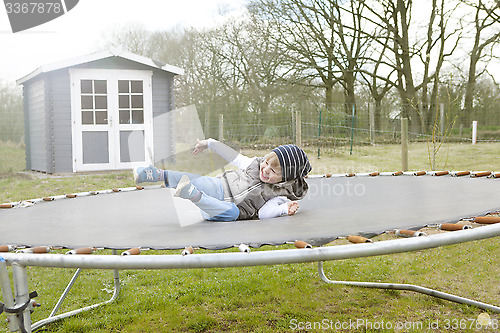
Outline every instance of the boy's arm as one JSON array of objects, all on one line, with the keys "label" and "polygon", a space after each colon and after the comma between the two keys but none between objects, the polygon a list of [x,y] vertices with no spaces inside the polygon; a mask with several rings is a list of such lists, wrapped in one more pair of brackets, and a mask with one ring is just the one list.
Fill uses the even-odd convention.
[{"label": "boy's arm", "polygon": [[253,159],[243,155],[238,152],[225,144],[214,139],[208,139],[206,140],[198,140],[193,153],[197,154],[208,148],[215,152],[228,162],[240,169],[245,169],[252,163]]},{"label": "boy's arm", "polygon": [[279,196],[271,199],[266,202],[259,210],[258,215],[259,219],[262,219],[278,217],[286,215],[294,215],[298,207],[298,204],[289,200],[289,199],[284,196]]}]

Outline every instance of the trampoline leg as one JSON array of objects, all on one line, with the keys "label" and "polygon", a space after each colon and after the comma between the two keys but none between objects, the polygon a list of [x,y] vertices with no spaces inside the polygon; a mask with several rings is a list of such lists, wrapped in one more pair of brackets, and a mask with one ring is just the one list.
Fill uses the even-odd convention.
[{"label": "trampoline leg", "polygon": [[78,278],[80,274],[82,269],[80,268],[79,267],[68,284],[66,288],[56,304],[53,309],[49,316],[49,318],[54,316],[57,312],[65,299],[67,295],[72,288],[74,284]]},{"label": "trampoline leg", "polygon": [[318,270],[321,280],[327,283],[359,287],[384,289],[401,290],[412,291],[447,300],[459,303],[475,306],[482,309],[494,312],[500,313],[500,307],[476,301],[450,294],[419,286],[415,285],[405,284],[381,283],[373,282],[342,281],[334,281],[327,278],[324,273],[323,262],[318,262]]},{"label": "trampoline leg", "polygon": [[[12,268],[14,284],[15,292],[15,301],[16,305],[26,304],[24,303],[30,302],[30,298],[28,286],[27,268],[16,263],[12,263]],[[18,324],[21,332],[25,332],[29,333],[32,332],[31,327],[31,313],[32,307],[30,303],[23,311],[18,314]]]},{"label": "trampoline leg", "polygon": [[[6,307],[11,308],[14,306],[14,300],[11,287],[10,280],[7,269],[5,260],[0,260],[0,287],[2,291],[3,301]],[[18,325],[17,318],[14,314],[10,314],[7,319],[8,323],[9,331],[14,332],[19,329]]]},{"label": "trampoline leg", "polygon": [[[119,295],[120,289],[119,271],[117,269],[113,269],[114,291],[112,296],[109,300],[89,306],[85,307],[58,315],[55,315],[64,300],[71,289],[73,285],[79,276],[81,269],[77,269],[77,270],[66,288],[51,313],[47,318],[34,323],[31,327],[32,330],[35,330],[45,325],[56,321],[62,319],[84,312],[115,301]],[[112,253],[116,254],[115,249]]]}]

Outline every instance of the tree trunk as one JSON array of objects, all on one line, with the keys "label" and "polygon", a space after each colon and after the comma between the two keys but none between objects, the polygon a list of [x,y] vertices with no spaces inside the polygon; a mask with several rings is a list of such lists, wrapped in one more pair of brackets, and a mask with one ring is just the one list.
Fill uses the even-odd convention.
[{"label": "tree trunk", "polygon": [[466,84],[465,94],[464,109],[462,117],[462,121],[467,127],[471,123],[473,115],[473,102],[475,90],[476,80],[476,65],[477,61],[476,57],[472,56],[471,57],[467,85]]},{"label": "tree trunk", "polygon": [[327,112],[331,112],[333,109],[333,104],[332,100],[333,94],[333,87],[331,86],[326,86],[325,89],[325,105]]},{"label": "tree trunk", "polygon": [[346,114],[350,116],[352,115],[352,111],[353,105],[354,107],[356,103],[355,86],[355,78],[353,74],[353,72],[346,72],[343,77],[345,82],[344,92],[345,90],[345,96]]}]

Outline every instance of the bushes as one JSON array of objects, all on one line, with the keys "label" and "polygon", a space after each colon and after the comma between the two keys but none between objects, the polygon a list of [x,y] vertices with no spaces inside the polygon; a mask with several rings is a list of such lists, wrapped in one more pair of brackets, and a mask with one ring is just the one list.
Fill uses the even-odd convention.
[{"label": "bushes", "polygon": [[22,95],[19,89],[0,81],[0,141],[22,142],[24,139],[24,125],[23,108]]}]

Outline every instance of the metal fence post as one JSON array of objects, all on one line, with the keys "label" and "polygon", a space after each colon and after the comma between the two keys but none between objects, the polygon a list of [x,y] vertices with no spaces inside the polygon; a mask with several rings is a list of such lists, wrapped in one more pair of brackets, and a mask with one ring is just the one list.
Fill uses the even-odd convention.
[{"label": "metal fence post", "polygon": [[301,141],[301,137],[302,133],[301,128],[301,114],[299,110],[296,110],[295,115],[296,113],[295,121],[296,119],[296,145],[300,147],[302,146]]},{"label": "metal fence post", "polygon": [[375,125],[374,108],[372,104],[370,103],[368,103],[369,121],[369,128],[370,138],[370,142],[373,146],[375,143]]},{"label": "metal fence post", "polygon": [[402,171],[408,171],[408,119],[406,118],[401,118],[401,140],[402,160]]},{"label": "metal fence post", "polygon": [[224,141],[224,116],[223,114],[219,114],[219,133],[218,138],[219,136],[219,141]]},{"label": "metal fence post", "polygon": [[317,158],[320,159],[320,155],[321,139],[321,132],[322,114],[322,110],[320,107],[319,111],[319,115],[318,130],[318,147]]},{"label": "metal fence post", "polygon": [[477,141],[477,123],[478,123],[477,121],[473,121],[472,126],[472,144],[475,145]]},{"label": "metal fence post", "polygon": [[351,133],[350,150],[350,155],[352,155],[353,149],[354,130],[355,122],[355,106],[353,103],[352,107],[352,111],[351,126]]},{"label": "metal fence post", "polygon": [[444,103],[441,103],[440,106],[440,127],[441,137],[444,138],[445,136],[445,114]]}]

